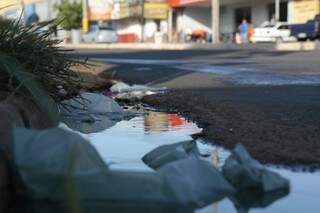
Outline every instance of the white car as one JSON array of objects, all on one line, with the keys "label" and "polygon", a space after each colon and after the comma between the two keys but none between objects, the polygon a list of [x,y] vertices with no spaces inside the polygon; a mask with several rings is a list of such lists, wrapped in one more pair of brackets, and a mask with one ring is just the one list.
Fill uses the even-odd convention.
[{"label": "white car", "polygon": [[88,33],[83,35],[83,41],[86,43],[116,43],[118,39],[118,37],[116,32],[114,28],[110,27],[99,26],[98,29],[91,31]]},{"label": "white car", "polygon": [[254,29],[254,38],[255,42],[269,42],[288,41],[293,41],[296,39],[295,38],[290,36],[291,32],[288,24],[284,23],[279,23],[275,24],[268,24],[261,27],[257,28]]}]

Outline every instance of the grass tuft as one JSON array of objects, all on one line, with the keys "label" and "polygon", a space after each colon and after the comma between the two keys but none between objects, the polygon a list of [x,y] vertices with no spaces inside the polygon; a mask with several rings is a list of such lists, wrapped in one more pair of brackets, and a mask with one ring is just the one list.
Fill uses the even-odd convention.
[{"label": "grass tuft", "polygon": [[[81,88],[80,84],[82,80],[79,74],[73,70],[71,68],[79,64],[85,64],[85,62],[70,58],[67,53],[71,50],[65,50],[57,46],[60,42],[59,40],[51,38],[52,32],[51,30],[45,30],[45,28],[50,29],[57,24],[55,20],[29,26],[23,25],[18,21],[0,18],[0,53],[15,59],[15,60],[21,64],[25,71],[31,74],[34,78],[49,95],[55,102],[59,103],[62,100],[77,95]],[[0,70],[0,90],[8,92],[16,92],[22,84],[11,75],[3,70]],[[64,92],[60,93],[63,88]]]}]

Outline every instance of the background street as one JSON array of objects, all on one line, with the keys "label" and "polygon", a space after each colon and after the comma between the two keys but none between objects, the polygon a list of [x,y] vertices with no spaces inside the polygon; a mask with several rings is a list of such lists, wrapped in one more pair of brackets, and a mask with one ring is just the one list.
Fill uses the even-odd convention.
[{"label": "background street", "polygon": [[[224,85],[224,86],[239,85],[247,86],[254,85],[275,85],[320,84],[320,73],[319,69],[320,61],[320,51],[316,52],[278,52],[258,50],[242,50],[238,50],[179,51],[126,51],[122,50],[106,51],[97,50],[85,51],[78,51],[81,55],[97,61],[117,64],[118,65],[114,70],[119,78],[123,78],[127,81],[134,83],[149,83],[154,82],[163,84],[171,88],[207,88]],[[191,77],[194,81],[189,81]]]},{"label": "background street", "polygon": [[255,157],[264,162],[272,162],[289,164],[302,163],[320,163],[320,111],[320,77],[319,64],[320,52],[274,52],[266,50],[222,50],[200,51],[129,51],[117,50],[105,52],[92,50],[90,51],[78,51],[81,57],[87,57],[91,60],[108,63],[117,65],[109,72],[113,72],[116,78],[132,84],[148,84],[166,86],[171,90],[168,94],[148,97],[144,101],[155,106],[168,110],[177,110],[196,121],[204,129],[203,136],[209,141],[231,148],[238,143],[243,143]]}]

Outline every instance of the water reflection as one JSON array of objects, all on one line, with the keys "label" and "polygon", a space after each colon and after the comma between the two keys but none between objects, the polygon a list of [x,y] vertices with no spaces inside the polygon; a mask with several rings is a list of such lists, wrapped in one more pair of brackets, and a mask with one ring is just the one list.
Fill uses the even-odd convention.
[{"label": "water reflection", "polygon": [[150,112],[144,117],[144,121],[145,133],[152,133],[169,131],[173,131],[179,129],[190,129],[196,126],[192,123],[188,122],[182,117],[176,114],[159,112]]},{"label": "water reflection", "polygon": [[[290,192],[285,190],[272,193],[262,194],[258,192],[239,192],[234,196],[223,200],[218,203],[215,203],[202,209],[195,210],[196,213],[206,213],[213,212],[222,213],[226,212],[235,213],[266,213],[283,212],[298,213],[306,211],[309,212],[317,212],[320,206],[318,201],[320,194],[320,171],[312,173],[292,170],[288,168],[281,168],[273,166],[268,166],[268,169],[278,173],[282,176],[290,180],[291,187]],[[214,147],[212,149],[212,154],[210,158],[213,164],[221,168],[221,167],[230,154],[230,152],[220,147]]]},{"label": "water reflection", "polygon": [[270,193],[262,193],[254,191],[248,192],[249,191],[243,192],[238,192],[234,197],[230,197],[230,200],[233,202],[234,206],[238,213],[245,213],[249,212],[250,209],[255,208],[263,208],[267,207],[276,201],[288,195],[290,191],[284,190],[280,190]]},{"label": "water reflection", "polygon": [[197,127],[197,125],[176,114],[170,114],[159,112],[150,112],[144,116],[135,117],[129,121],[122,121],[118,123],[113,127],[104,131],[87,135],[86,136],[90,140],[106,163],[110,166],[111,169],[118,170],[153,171],[142,162],[141,158],[147,153],[161,145],[177,143],[183,141],[192,140],[191,134],[201,133],[202,129]]},{"label": "water reflection", "polygon": [[146,133],[153,132],[163,132],[167,130],[168,130],[169,127],[168,114],[159,112],[159,113],[150,112],[147,116],[144,117],[144,129]]},{"label": "water reflection", "polygon": [[[234,207],[234,212],[243,213],[247,213],[253,208],[265,208],[269,206],[276,201],[282,198],[287,196],[290,192],[287,190],[281,190],[270,193],[263,193],[259,191],[254,191],[241,191],[237,192],[234,196],[229,197],[229,199],[232,203]],[[229,156],[230,152],[224,149],[219,147],[213,146],[212,151],[210,158],[209,158],[214,166],[220,170],[225,161]],[[221,212],[225,212],[224,210],[218,211],[219,207],[219,203],[215,203],[208,207],[195,211],[198,213],[203,213],[212,212],[216,213]]]},{"label": "water reflection", "polygon": [[[43,201],[31,202],[23,202],[17,206],[18,210],[14,212],[20,213],[25,212],[30,213],[80,213],[121,212],[173,212],[220,213],[245,212],[256,213],[281,212],[299,213],[307,210],[307,212],[317,212],[319,208],[320,173],[310,173],[294,172],[290,170],[270,167],[268,168],[279,173],[290,180],[291,184],[291,192],[289,196],[282,198],[289,192],[281,192],[269,194],[262,194],[251,192],[241,192],[230,198],[198,210],[191,206],[173,206],[169,204],[129,203],[125,202],[117,203],[111,201],[105,202],[86,202],[75,205],[70,205],[59,203],[52,203]],[[140,116],[130,120],[120,122],[111,128],[98,133],[85,135],[96,148],[106,163],[114,170],[153,171],[142,162],[141,158],[144,154],[161,145],[179,142],[191,139],[190,135],[202,131],[195,124],[176,114],[170,114],[155,112],[151,112],[145,116]],[[206,160],[211,161],[216,167],[220,168],[231,153],[221,147],[206,145],[204,141],[198,140],[198,145],[201,153],[211,154]]]},{"label": "water reflection", "polygon": [[[103,158],[108,163],[112,162],[111,168],[117,170],[140,170],[153,172],[140,160],[144,154],[161,145],[179,142],[191,139],[190,135],[202,132],[195,124],[176,114],[168,114],[161,112],[155,112],[149,111],[147,116],[140,116],[130,120],[121,122],[109,129],[97,134],[91,134],[88,136]],[[249,197],[246,193],[237,195],[235,198],[228,199],[196,211],[201,213],[222,212],[242,212],[249,211],[250,213],[255,212],[301,212],[305,209],[311,209],[311,212],[317,212],[318,201],[316,201],[320,194],[319,190],[320,188],[320,173],[308,173],[296,172],[286,169],[277,169],[273,167],[268,167],[272,170],[279,173],[290,180],[292,189],[290,195],[275,202],[273,202],[289,192],[282,192],[261,196],[257,196]],[[221,147],[211,146],[199,139],[198,144],[199,148],[202,153],[211,155],[207,160],[212,161],[219,169],[231,153]]]}]

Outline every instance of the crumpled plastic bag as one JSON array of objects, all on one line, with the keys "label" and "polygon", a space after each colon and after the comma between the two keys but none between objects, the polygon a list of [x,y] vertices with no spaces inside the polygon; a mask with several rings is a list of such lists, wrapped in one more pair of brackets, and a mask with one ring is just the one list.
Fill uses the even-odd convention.
[{"label": "crumpled plastic bag", "polygon": [[112,96],[118,100],[126,101],[127,100],[131,101],[140,100],[144,97],[147,96],[163,92],[168,88],[162,87],[152,87],[144,85],[137,85],[135,84],[131,86],[125,83],[121,82],[114,84],[110,89]]},{"label": "crumpled plastic bag", "polygon": [[101,94],[85,92],[86,93],[81,93],[81,96],[62,101],[63,106],[64,105],[61,109],[62,114],[71,114],[75,113],[78,114],[95,113],[99,114],[110,113],[123,113],[123,110],[119,104],[112,99]]},{"label": "crumpled plastic bag", "polygon": [[239,143],[232,152],[231,156],[227,159],[222,169],[223,174],[226,178],[233,186],[239,190],[254,190],[259,191],[265,193],[272,192],[285,189],[285,190],[289,190],[290,186],[289,181],[278,174],[267,169],[261,164],[257,160],[253,159],[243,146]]},{"label": "crumpled plastic bag", "polygon": [[114,84],[111,88],[110,86],[110,91],[113,92],[123,93],[128,92],[134,92],[141,91],[139,92],[157,91],[162,91],[167,89],[163,87],[152,87],[143,85],[139,85],[135,84],[131,86],[125,83],[121,82],[118,83]]},{"label": "crumpled plastic bag", "polygon": [[[238,212],[248,212],[251,208],[264,207],[268,206],[277,200],[289,194],[289,182],[274,172],[268,170],[257,161],[253,159],[242,145],[238,145],[234,150],[231,156],[227,159],[223,168],[223,178],[229,181],[233,185],[236,190],[236,193],[230,195],[229,198],[233,203]],[[161,171],[164,165],[170,162],[177,162],[183,159],[197,158],[200,160],[201,153],[200,152],[195,141],[187,141],[174,144],[161,146],[155,149],[144,156],[143,160],[147,165],[156,170]],[[194,162],[189,162],[190,170],[185,174],[188,175],[193,174],[198,166],[196,166]],[[198,186],[200,191],[201,186]]]},{"label": "crumpled plastic bag", "polygon": [[127,84],[123,82],[119,82],[110,87],[110,91],[113,92],[117,92],[119,93],[124,92],[128,92],[130,89],[130,85]]},{"label": "crumpled plastic bag", "polygon": [[201,159],[195,156],[190,156],[185,159],[182,159],[168,164],[161,167],[158,171],[161,174],[165,174],[165,179],[169,184],[174,186],[178,183],[180,183],[180,186],[186,186],[185,190],[181,190],[180,188],[176,187],[172,187],[172,193],[181,198],[188,197],[192,197],[196,202],[200,206],[205,206],[212,202],[212,200],[221,200],[227,193],[229,197],[234,194],[235,190],[217,169],[209,162]]},{"label": "crumpled plastic bag", "polygon": [[13,168],[25,190],[21,194],[30,199],[41,199],[67,203],[73,206],[80,206],[88,201],[101,201],[126,204],[137,203],[143,206],[147,203],[153,203],[157,205],[173,205],[202,207],[234,193],[234,189],[210,163],[194,157],[190,157],[164,165],[156,172],[143,172],[113,171],[108,168],[92,145],[78,134],[59,129],[53,129],[38,131],[18,128],[13,130],[12,137],[11,155],[13,156]]},{"label": "crumpled plastic bag", "polygon": [[119,104],[112,99],[101,94],[91,93],[82,93],[80,97],[76,97],[62,102],[63,107],[61,107],[62,121],[68,125],[71,129],[79,131],[83,133],[91,133],[98,132],[113,126],[118,122],[127,118],[131,117],[128,112],[126,112],[121,108]]},{"label": "crumpled plastic bag", "polygon": [[168,163],[172,162],[189,157],[190,156],[199,156],[200,154],[199,150],[195,141],[189,141],[185,142],[182,142],[174,144],[160,146],[145,155],[142,159],[143,162],[151,168],[156,170],[162,166]]}]

